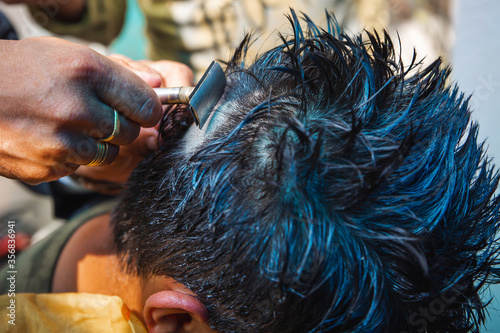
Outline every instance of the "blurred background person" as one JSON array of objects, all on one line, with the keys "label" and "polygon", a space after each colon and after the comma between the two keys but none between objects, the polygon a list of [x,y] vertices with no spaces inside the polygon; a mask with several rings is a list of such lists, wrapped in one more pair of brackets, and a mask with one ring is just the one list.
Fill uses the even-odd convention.
[{"label": "blurred background person", "polygon": [[[198,79],[213,59],[227,59],[247,31],[266,40],[261,49],[267,49],[276,45],[280,41],[269,35],[286,24],[283,14],[290,7],[297,11],[307,12],[311,19],[316,22],[324,22],[324,9],[334,12],[339,22],[348,32],[357,32],[363,29],[380,31],[385,28],[394,34],[401,29],[402,39],[414,44],[409,47],[408,56],[410,62],[412,46],[416,46],[421,55],[429,55],[433,60],[437,56],[448,56],[453,43],[452,12],[453,0],[436,1],[428,0],[230,0],[163,0],[159,1],[139,0],[137,2],[145,18],[146,57],[153,60],[161,60],[165,59],[179,61],[191,67]],[[85,40],[109,45],[120,33],[124,24],[127,5],[127,0],[74,0],[70,1],[50,0],[1,0],[6,3],[24,3],[30,6],[31,15],[38,24],[56,34],[76,36]],[[129,44],[132,49],[144,44],[135,40],[130,40]],[[249,59],[253,59],[258,51],[252,51],[249,55]],[[129,0],[128,5],[134,10],[136,4]]]}]

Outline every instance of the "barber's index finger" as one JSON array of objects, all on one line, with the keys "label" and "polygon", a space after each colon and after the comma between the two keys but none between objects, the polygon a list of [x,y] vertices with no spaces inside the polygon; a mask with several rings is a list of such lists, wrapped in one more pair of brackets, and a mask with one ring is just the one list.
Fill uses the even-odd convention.
[{"label": "barber's index finger", "polygon": [[110,71],[104,74],[104,79],[98,85],[96,91],[100,100],[121,113],[133,121],[138,123],[144,127],[151,127],[158,123],[161,118],[162,110],[161,104],[156,93],[148,84],[131,71],[120,65],[110,61],[106,64]]}]

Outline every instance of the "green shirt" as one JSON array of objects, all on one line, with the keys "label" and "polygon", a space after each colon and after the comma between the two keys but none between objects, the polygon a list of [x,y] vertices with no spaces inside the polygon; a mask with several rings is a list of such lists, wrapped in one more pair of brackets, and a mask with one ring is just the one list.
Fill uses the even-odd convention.
[{"label": "green shirt", "polygon": [[76,230],[86,222],[95,217],[112,211],[116,204],[116,200],[109,200],[100,203],[78,214],[67,223],[62,226],[47,237],[28,249],[16,255],[15,268],[11,268],[7,265],[0,269],[0,294],[9,294],[10,282],[6,277],[15,276],[15,293],[50,293],[54,271],[60,255],[67,242]]}]

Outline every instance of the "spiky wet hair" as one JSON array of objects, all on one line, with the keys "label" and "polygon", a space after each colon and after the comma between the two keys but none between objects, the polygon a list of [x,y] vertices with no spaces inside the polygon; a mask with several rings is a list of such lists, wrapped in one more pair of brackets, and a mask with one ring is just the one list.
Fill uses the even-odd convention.
[{"label": "spiky wet hair", "polygon": [[476,332],[485,318],[485,304],[479,296],[483,284],[498,281],[497,260],[499,248],[494,236],[498,230],[499,200],[493,196],[499,179],[484,152],[483,144],[477,142],[477,125],[471,121],[466,98],[454,87],[447,86],[449,72],[438,60],[425,69],[414,62],[405,67],[397,57],[390,37],[365,33],[354,38],[341,34],[334,18],[327,13],[327,30],[321,29],[304,15],[304,29],[293,10],[289,18],[294,34],[282,37],[283,44],[265,53],[247,67],[242,59],[249,42],[247,37],[227,66],[227,88],[203,141],[190,150],[182,137],[173,144],[164,129],[162,149],[141,164],[135,171],[118,207],[114,223],[117,247],[128,270],[144,276],[168,274],[195,292],[209,310],[211,327],[222,332]]}]

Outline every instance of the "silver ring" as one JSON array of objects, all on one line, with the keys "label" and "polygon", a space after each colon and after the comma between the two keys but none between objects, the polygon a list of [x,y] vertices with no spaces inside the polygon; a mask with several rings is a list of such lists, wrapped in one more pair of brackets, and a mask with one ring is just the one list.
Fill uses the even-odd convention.
[{"label": "silver ring", "polygon": [[119,134],[121,125],[119,118],[118,113],[115,109],[114,111],[114,123],[113,132],[108,137],[104,138],[101,139],[101,141],[107,142],[113,140]]}]

